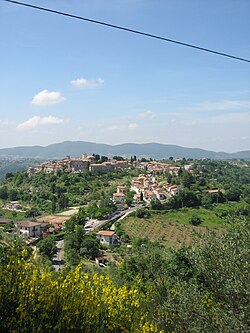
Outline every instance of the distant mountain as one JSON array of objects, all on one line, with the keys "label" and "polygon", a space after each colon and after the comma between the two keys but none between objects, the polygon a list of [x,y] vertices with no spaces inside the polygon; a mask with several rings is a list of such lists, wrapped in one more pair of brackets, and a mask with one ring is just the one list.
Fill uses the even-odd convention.
[{"label": "distant mountain", "polygon": [[42,161],[41,159],[25,158],[1,158],[0,156],[0,180],[4,178],[7,172],[8,173],[16,173],[23,170],[27,169],[28,167],[37,165],[41,163]]},{"label": "distant mountain", "polygon": [[116,155],[127,157],[136,155],[139,158],[146,157],[144,158],[162,159],[171,157],[176,158],[188,158],[199,159],[203,158],[218,159],[250,159],[250,150],[233,153],[217,152],[205,150],[197,148],[189,148],[173,145],[154,143],[138,144],[132,143],[128,143],[116,145],[101,144],[81,141],[65,141],[65,142],[49,145],[45,147],[39,146],[28,146],[9,148],[0,149],[0,157],[30,158],[45,159],[60,159],[67,156],[76,157],[80,157],[82,153],[87,153],[92,155],[93,153],[103,155],[110,157]]}]

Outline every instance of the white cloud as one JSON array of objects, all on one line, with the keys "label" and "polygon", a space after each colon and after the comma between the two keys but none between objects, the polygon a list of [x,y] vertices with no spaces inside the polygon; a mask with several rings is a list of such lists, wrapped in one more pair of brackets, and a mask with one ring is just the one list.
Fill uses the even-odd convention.
[{"label": "white cloud", "polygon": [[79,88],[95,88],[103,84],[104,82],[104,80],[100,78],[94,79],[95,80],[91,80],[84,78],[78,78],[80,79],[72,80],[71,83],[72,85]]},{"label": "white cloud", "polygon": [[32,100],[32,104],[40,106],[43,106],[51,104],[56,104],[61,102],[65,100],[65,99],[60,92],[53,91],[49,92],[48,90],[43,90],[35,95]]},{"label": "white cloud", "polygon": [[240,100],[224,100],[226,101],[212,102],[204,102],[197,105],[193,107],[189,107],[188,110],[201,111],[222,111],[244,109],[250,109],[250,101]]},{"label": "white cloud", "polygon": [[131,123],[128,125],[128,128],[129,130],[133,130],[139,127],[138,126],[136,123]]},{"label": "white cloud", "polygon": [[153,119],[155,117],[155,113],[150,110],[146,110],[148,111],[143,112],[138,115],[139,118],[144,118]]},{"label": "white cloud", "polygon": [[119,126],[117,125],[112,125],[108,127],[107,130],[110,131],[114,131],[119,129]]},{"label": "white cloud", "polygon": [[65,121],[64,120],[53,116],[42,117],[38,116],[35,116],[20,124],[16,127],[19,130],[27,130],[32,129],[38,126],[39,125],[59,124],[60,124]]}]

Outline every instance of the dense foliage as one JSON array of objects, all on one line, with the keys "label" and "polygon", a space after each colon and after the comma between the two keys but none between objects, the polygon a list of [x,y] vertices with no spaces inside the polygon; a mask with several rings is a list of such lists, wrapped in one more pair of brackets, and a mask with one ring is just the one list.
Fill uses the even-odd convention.
[{"label": "dense foliage", "polygon": [[89,172],[85,172],[77,174],[72,174],[58,172],[58,175],[50,174],[46,174],[41,172],[30,177],[26,172],[11,174],[0,184],[0,199],[7,200],[18,200],[40,212],[52,213],[63,210],[69,206],[84,205],[92,202],[94,207],[99,200],[101,210],[96,211],[97,217],[108,215],[115,209],[110,203],[110,200],[105,200],[116,191],[115,183],[128,176],[132,177],[138,175],[139,172],[135,170],[119,170],[107,174],[93,175]]},{"label": "dense foliage", "polygon": [[224,234],[216,234],[212,232],[202,236],[199,240],[200,245],[194,249],[189,247],[182,247],[178,250],[168,251],[158,243],[152,243],[144,239],[133,242],[133,247],[123,253],[123,259],[120,265],[111,271],[114,280],[120,285],[136,283],[139,274],[141,280],[140,287],[147,297],[149,290],[151,295],[150,312],[153,319],[158,323],[158,327],[166,332],[249,332],[250,327],[249,316],[249,300],[250,296],[249,273],[250,251],[249,247],[250,241],[250,223],[243,219],[235,224]]},{"label": "dense foliage", "polygon": [[148,316],[145,310],[145,302],[141,294],[135,287],[115,286],[111,279],[98,274],[88,275],[80,265],[71,271],[65,271],[55,275],[39,264],[32,261],[25,260],[26,252],[20,254],[13,252],[8,264],[2,265],[0,272],[0,332],[26,332],[30,333],[70,332],[133,332],[144,333],[159,332],[155,324],[148,321]]},{"label": "dense foliage", "polygon": [[0,262],[0,332],[139,332],[231,332],[248,333],[250,326],[248,315],[250,290],[249,279],[249,258],[250,230],[249,223],[244,219],[235,224],[224,234],[208,234],[200,239],[200,245],[195,249],[183,247],[176,251],[167,251],[157,243],[141,240],[134,242],[132,248],[124,251],[120,261],[103,274],[87,272],[82,263],[72,270],[67,269],[56,273],[37,262],[25,248],[22,250],[13,243],[9,248],[9,255],[4,262]]},{"label": "dense foliage", "polygon": [[[132,214],[134,230],[138,220],[150,226],[162,223],[162,229],[167,220],[183,224],[197,230],[200,225],[206,227],[227,227],[215,232],[207,231],[197,237],[195,247],[181,246],[174,250],[160,243],[162,235],[157,234],[159,242],[152,242],[147,239],[135,239],[124,227],[126,220],[119,221],[115,227],[123,245],[112,254],[114,259],[101,272],[93,262],[97,256],[103,255],[103,251],[94,234],[86,234],[84,228],[87,218],[109,217],[117,207],[110,201],[110,196],[115,192],[117,185],[126,184],[127,205],[131,203],[134,193],[129,191],[131,179],[143,171],[137,170],[125,170],[99,175],[93,175],[88,172],[77,174],[58,173],[57,175],[40,173],[30,177],[24,172],[16,174],[8,173],[0,186],[0,195],[1,203],[11,200],[19,200],[26,208],[26,212],[0,211],[13,221],[35,217],[41,213],[54,213],[73,205],[82,205],[79,211],[65,223],[65,228],[60,237],[64,237],[64,259],[67,267],[62,271],[54,272],[51,264],[57,251],[56,244],[58,234],[39,241],[34,252],[17,235],[5,232],[13,227],[13,223],[5,226],[5,230],[0,230],[0,332],[67,332],[146,332],[190,332],[246,333],[250,331],[249,312],[250,286],[249,282],[250,242],[249,206],[250,202],[250,179],[249,166],[243,161],[193,161],[181,160],[178,165],[182,167],[177,175],[169,174],[156,174],[157,181],[180,185],[181,192],[165,203],[156,200],[151,203],[150,207],[141,207]],[[191,174],[184,169],[184,164],[193,162]],[[105,156],[96,156],[97,161],[105,160]],[[207,192],[218,188],[219,192]]]}]

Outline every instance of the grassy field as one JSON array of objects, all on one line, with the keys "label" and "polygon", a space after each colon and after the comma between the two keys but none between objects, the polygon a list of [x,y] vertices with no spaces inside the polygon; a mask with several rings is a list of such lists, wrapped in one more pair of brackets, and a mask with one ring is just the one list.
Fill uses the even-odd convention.
[{"label": "grassy field", "polygon": [[213,210],[217,215],[221,216],[229,214],[237,213],[243,210],[249,210],[249,204],[246,202],[242,200],[243,201],[235,202],[229,202],[217,205],[216,204],[213,208]]},{"label": "grassy field", "polygon": [[[203,233],[210,229],[219,230],[224,227],[225,227],[223,219],[217,215],[215,211],[202,208],[196,209],[187,209],[183,209],[170,211],[161,211],[156,213],[152,213],[149,218],[139,218],[132,216],[127,217],[122,224],[123,230],[132,238],[142,238],[146,237],[152,241],[158,241],[168,247],[172,247],[177,248],[184,244],[188,245],[192,244],[195,240],[194,234],[199,233]],[[200,217],[203,222],[200,226],[193,227],[195,226],[190,225],[189,221],[193,215]]]}]

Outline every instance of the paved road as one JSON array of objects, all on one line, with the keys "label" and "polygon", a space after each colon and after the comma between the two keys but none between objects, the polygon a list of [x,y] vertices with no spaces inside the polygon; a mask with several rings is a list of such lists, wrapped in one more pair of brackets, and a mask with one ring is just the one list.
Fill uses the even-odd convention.
[{"label": "paved road", "polygon": [[99,228],[110,222],[115,222],[125,217],[130,213],[142,207],[143,205],[142,206],[141,204],[134,207],[132,207],[122,211],[120,211],[112,216],[111,218],[103,220],[89,219],[86,223],[85,225],[86,233],[90,232]]},{"label": "paved road", "polygon": [[[97,220],[91,219],[87,221],[85,227],[86,233],[90,232],[97,229],[110,222],[116,223],[115,222],[124,218],[132,212],[142,207],[144,205],[137,205],[137,206],[126,209],[127,210],[120,211],[112,216],[111,218],[103,220]],[[64,240],[59,240],[61,241],[57,241],[56,245],[57,249],[57,252],[53,259],[53,265],[56,271],[58,271],[64,267],[63,256]]]},{"label": "paved road", "polygon": [[56,271],[57,271],[63,268],[64,266],[63,258],[62,257],[64,245],[64,240],[59,240],[61,241],[57,241],[56,245],[57,249],[57,253],[55,255],[53,259],[53,265]]}]

